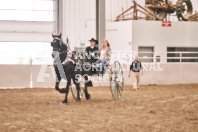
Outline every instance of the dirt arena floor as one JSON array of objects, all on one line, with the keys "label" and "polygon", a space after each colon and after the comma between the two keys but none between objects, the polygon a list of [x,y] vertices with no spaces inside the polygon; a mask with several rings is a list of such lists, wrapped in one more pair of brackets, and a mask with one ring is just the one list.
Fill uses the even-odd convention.
[{"label": "dirt arena floor", "polygon": [[78,131],[82,132],[87,131],[101,131],[126,132],[126,131],[135,132],[198,132],[198,84],[192,84],[190,85],[169,85],[141,86],[140,91],[133,91],[131,86],[125,86],[124,92],[121,101],[114,101],[108,87],[94,87],[88,89],[93,98],[89,101],[87,101],[84,96],[81,102],[74,102],[71,93],[69,95],[68,105],[64,106],[60,106],[59,104],[64,98],[64,94],[59,93],[53,89],[40,88],[28,89],[0,90],[0,132],[38,132],[42,131],[57,132],[71,131],[70,132]]}]

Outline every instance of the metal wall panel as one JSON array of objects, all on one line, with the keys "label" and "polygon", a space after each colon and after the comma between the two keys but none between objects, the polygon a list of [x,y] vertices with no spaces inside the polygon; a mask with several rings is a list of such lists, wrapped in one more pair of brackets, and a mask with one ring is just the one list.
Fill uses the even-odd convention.
[{"label": "metal wall panel", "polygon": [[79,47],[80,45],[80,43],[85,43],[85,47],[89,45],[89,41],[88,40],[93,37],[95,38],[96,36],[96,13],[95,0],[64,0],[63,3],[63,12],[64,10],[63,17],[63,40],[65,41],[67,37],[69,38],[71,45],[71,47]]}]

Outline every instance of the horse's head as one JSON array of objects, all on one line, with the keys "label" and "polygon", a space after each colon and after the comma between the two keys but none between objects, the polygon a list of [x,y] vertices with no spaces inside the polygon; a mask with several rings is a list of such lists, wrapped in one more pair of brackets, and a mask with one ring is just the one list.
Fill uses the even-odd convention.
[{"label": "horse's head", "polygon": [[60,35],[56,35],[52,34],[53,40],[53,42],[51,42],[51,46],[53,47],[53,51],[59,51],[62,44],[61,33]]},{"label": "horse's head", "polygon": [[61,38],[61,33],[60,35],[56,35],[52,34],[53,40],[53,42],[51,42],[51,46],[53,47],[53,51],[52,56],[54,58],[60,57],[62,63],[66,58],[67,56],[67,47],[63,42]]}]

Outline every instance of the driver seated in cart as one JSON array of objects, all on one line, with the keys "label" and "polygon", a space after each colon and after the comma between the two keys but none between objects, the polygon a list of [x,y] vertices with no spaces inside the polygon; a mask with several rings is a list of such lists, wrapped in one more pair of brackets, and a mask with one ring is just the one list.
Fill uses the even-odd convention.
[{"label": "driver seated in cart", "polygon": [[96,62],[97,64],[101,64],[99,66],[99,72],[102,76],[105,69],[105,67],[109,65],[109,63],[111,55],[111,50],[110,45],[107,39],[103,39],[102,43],[103,43],[102,47],[99,49],[98,60]]}]

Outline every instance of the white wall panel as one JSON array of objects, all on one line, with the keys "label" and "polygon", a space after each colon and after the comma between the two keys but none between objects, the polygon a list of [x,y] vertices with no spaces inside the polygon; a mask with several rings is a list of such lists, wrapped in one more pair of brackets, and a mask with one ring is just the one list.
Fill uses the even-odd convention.
[{"label": "white wall panel", "polygon": [[0,33],[0,41],[3,42],[51,42],[52,40],[52,38],[51,33],[7,33],[3,32],[5,33]]},{"label": "white wall panel", "polygon": [[[167,53],[167,47],[198,47],[198,36],[197,38],[198,30],[198,22],[172,22],[172,26],[170,27],[162,27],[162,22],[160,21],[133,21],[132,28],[132,37],[133,51],[138,51],[138,47],[141,46],[154,46],[154,49],[158,56],[159,54],[160,56],[165,58],[167,56],[166,51]],[[166,59],[163,59],[162,62],[166,62]]]},{"label": "white wall panel", "polygon": [[129,0],[106,0],[106,39],[110,42],[112,50],[115,51],[131,51],[132,49],[131,43],[132,39],[131,37],[132,35],[132,30],[129,28],[132,28],[132,22],[133,21],[112,22],[115,20],[116,16],[122,12],[122,7],[124,10],[128,8],[132,5],[132,2]]},{"label": "white wall panel", "polygon": [[64,16],[63,17],[63,40],[65,41],[67,36],[69,38],[70,42],[72,48],[81,46],[80,45],[80,43],[85,43],[86,45],[84,46],[88,46],[89,45],[89,41],[88,40],[93,37],[95,38],[96,36],[96,13],[95,0],[64,0],[63,3]]},{"label": "white wall panel", "polygon": [[20,21],[0,21],[0,31],[1,33],[6,32],[19,32],[19,33],[21,32],[26,33],[24,32],[30,33],[34,32],[37,33],[35,32],[42,33],[52,33],[53,31],[53,22],[36,22]]},{"label": "white wall panel", "polygon": [[131,31],[132,27],[132,21],[124,21],[120,22],[113,22],[115,23],[110,22],[106,22],[106,39],[110,41],[109,42],[111,45],[112,50],[115,51],[131,51],[132,49],[132,44],[131,46],[132,38],[132,29]]},{"label": "white wall panel", "polygon": [[51,40],[51,35],[54,31],[53,26],[54,26],[54,22],[37,22],[19,21],[0,21],[0,41],[3,42],[3,41],[10,42],[46,42],[50,42]]}]

